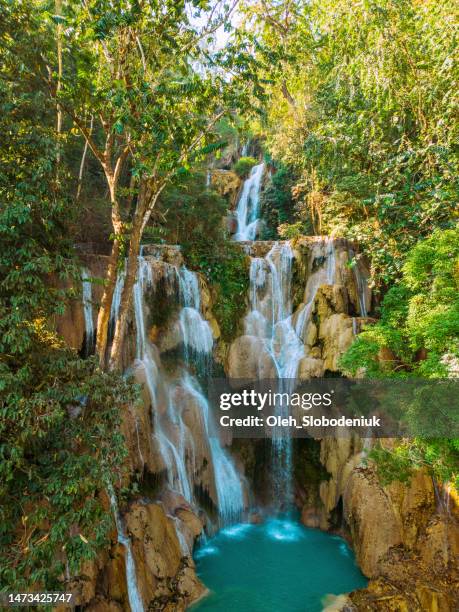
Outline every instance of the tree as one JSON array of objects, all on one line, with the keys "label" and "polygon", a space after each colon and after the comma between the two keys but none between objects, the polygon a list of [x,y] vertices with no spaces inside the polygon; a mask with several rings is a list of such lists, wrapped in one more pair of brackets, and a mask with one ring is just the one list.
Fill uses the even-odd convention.
[{"label": "tree", "polygon": [[[437,231],[425,240],[421,241],[410,251],[404,264],[402,279],[387,292],[381,307],[381,318],[375,325],[367,325],[341,360],[340,365],[346,375],[354,376],[359,372],[373,378],[415,378],[417,391],[422,387],[421,378],[457,379],[459,374],[459,228],[449,230]],[[450,480],[459,486],[459,439],[454,437],[438,439],[420,437],[410,440],[402,441],[393,452],[386,449],[378,449],[374,455],[384,478],[403,476],[415,466],[426,466],[442,481]],[[420,414],[415,411],[407,417],[420,421],[427,411],[427,405],[431,403],[434,419],[446,398],[438,386],[439,399],[434,396],[431,401],[423,400],[419,408]],[[450,416],[454,428],[454,402],[457,397],[451,397]],[[383,350],[387,357],[380,359]],[[430,396],[434,388],[430,386],[429,391]]]},{"label": "tree", "polygon": [[[216,123],[226,113],[247,106],[253,89],[251,68],[253,61],[243,47],[234,45],[215,51],[208,47],[209,38],[222,25],[228,26],[228,20],[236,4],[229,5],[219,0],[213,3],[197,1],[189,5],[184,2],[148,0],[140,3],[87,1],[83,3],[68,3],[64,8],[64,50],[69,59],[60,78],[50,69],[49,91],[75,124],[103,169],[110,194],[113,242],[97,324],[97,353],[101,363],[105,362],[110,309],[121,257],[127,256],[125,283],[110,356],[110,367],[118,368],[125,327],[135,280],[141,238],[157,200],[165,186],[180,170],[212,149],[206,148],[212,138]],[[204,11],[208,21],[204,27],[197,19]],[[88,126],[88,117],[92,117],[92,131]]]},{"label": "tree", "polygon": [[[291,168],[298,177],[295,191],[297,220],[313,226],[315,233],[335,233],[358,241],[371,258],[374,287],[384,290],[401,272],[404,256],[420,237],[426,237],[437,228],[451,227],[456,218],[458,157],[456,144],[459,125],[457,118],[457,68],[456,3],[408,0],[383,0],[355,3],[348,0],[329,0],[295,4],[295,10],[289,12],[288,33],[282,38],[274,34],[291,3],[266,0],[258,4],[247,27],[257,42],[257,56],[263,72],[261,78],[270,78],[267,123],[259,128],[267,134],[267,146],[274,159]],[[272,57],[281,57],[283,74],[268,70]],[[283,94],[284,80],[295,103],[294,111]],[[271,16],[262,16],[263,5]]]},{"label": "tree", "polygon": [[[94,557],[98,549],[106,543],[114,521],[104,506],[103,491],[108,481],[119,491],[126,451],[120,429],[121,407],[135,398],[133,386],[117,373],[101,372],[94,359],[84,360],[65,346],[53,331],[52,321],[57,314],[62,314],[69,296],[65,286],[79,284],[79,270],[72,245],[71,225],[74,209],[65,189],[68,179],[63,147],[58,147],[55,109],[50,106],[43,79],[45,74],[37,52],[55,48],[55,32],[44,27],[36,12],[21,3],[9,3],[1,8],[0,33],[2,60],[0,71],[0,131],[5,136],[0,143],[0,328],[0,551],[2,561],[0,572],[0,590],[19,591],[35,588],[49,591],[62,588],[62,575],[76,572],[83,559]],[[59,179],[55,174],[59,155]]]}]

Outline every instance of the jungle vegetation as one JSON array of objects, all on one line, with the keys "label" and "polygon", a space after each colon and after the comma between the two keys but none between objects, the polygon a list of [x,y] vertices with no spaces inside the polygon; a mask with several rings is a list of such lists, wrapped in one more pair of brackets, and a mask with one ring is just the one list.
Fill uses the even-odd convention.
[{"label": "jungle vegetation", "polygon": [[[381,377],[459,377],[458,117],[458,3],[451,0],[242,0],[227,3],[219,0],[147,0],[140,2],[96,0],[5,0],[0,3],[0,499],[0,588],[20,590],[33,583],[53,591],[66,567],[71,573],[103,546],[114,523],[106,509],[108,486],[122,499],[123,464],[126,450],[120,428],[123,406],[139,397],[137,388],[120,374],[120,358],[141,242],[180,242],[188,265],[206,276],[216,295],[215,313],[225,339],[233,337],[242,313],[247,286],[247,262],[230,239],[221,221],[230,203],[205,182],[208,169],[225,168],[244,178],[257,160],[250,155],[237,161],[243,142],[256,139],[272,172],[262,196],[267,238],[293,238],[301,234],[331,234],[355,240],[371,264],[372,284],[380,299],[378,321],[364,330],[341,362],[344,373]],[[85,359],[65,345],[55,332],[54,320],[78,294],[81,278],[78,244],[91,242],[111,255],[98,317],[96,355]],[[416,439],[374,455],[385,476],[404,479],[415,466],[424,465],[441,480],[458,481],[458,440]],[[113,342],[108,346],[108,320],[117,272],[127,257],[127,280]],[[382,363],[377,356],[383,348],[392,358]]]}]

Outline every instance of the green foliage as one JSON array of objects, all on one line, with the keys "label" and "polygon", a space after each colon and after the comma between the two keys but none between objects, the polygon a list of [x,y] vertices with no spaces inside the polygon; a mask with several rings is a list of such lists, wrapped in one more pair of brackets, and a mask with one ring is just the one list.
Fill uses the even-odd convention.
[{"label": "green foliage", "polygon": [[251,157],[240,157],[234,165],[233,170],[241,179],[245,179],[249,176],[251,169],[259,162],[255,158]]},{"label": "green foliage", "polygon": [[67,170],[62,154],[58,180],[57,153],[59,149],[55,134],[55,111],[47,102],[40,73],[32,74],[16,59],[14,51],[18,46],[31,55],[31,66],[41,44],[42,26],[18,5],[15,15],[18,37],[13,41],[3,21],[0,31],[3,49],[0,85],[1,95],[0,130],[5,136],[0,143],[0,291],[0,525],[0,590],[23,591],[35,586],[42,590],[62,590],[61,581],[67,567],[74,574],[83,560],[93,557],[106,540],[114,522],[102,494],[109,478],[118,487],[126,450],[120,431],[121,407],[135,396],[132,385],[118,376],[101,372],[93,360],[81,360],[75,352],[65,348],[52,329],[52,320],[64,310],[67,299],[75,293],[64,289],[68,285],[80,286],[78,269],[72,249],[71,224],[74,218],[66,188]]},{"label": "green foliage", "polygon": [[[459,228],[442,231],[438,230],[429,238],[418,243],[410,252],[402,269],[403,275],[402,280],[388,291],[381,305],[381,319],[374,325],[369,326],[358,337],[342,360],[342,367],[354,375],[359,368],[364,367],[369,375],[375,376],[391,374],[435,377],[449,375],[444,356],[450,354],[454,357],[459,356]],[[381,349],[389,349],[394,356],[391,362],[376,359]]]},{"label": "green foliage", "polygon": [[459,491],[459,476],[458,472],[459,462],[459,439],[427,439],[417,438],[414,440],[401,442],[389,449],[379,444],[370,452],[369,456],[375,463],[378,475],[383,484],[389,484],[394,481],[408,482],[416,469],[427,468],[435,477],[438,481],[451,484],[455,489]]},{"label": "green foliage", "polygon": [[404,257],[420,238],[429,236],[436,228],[445,229],[452,226],[457,218],[458,184],[458,141],[459,127],[457,112],[457,37],[454,31],[455,1],[381,0],[357,3],[346,0],[319,0],[295,2],[295,12],[289,10],[289,2],[266,0],[263,11],[253,8],[252,28],[257,39],[257,58],[263,66],[263,74],[272,79],[270,102],[267,109],[267,125],[260,127],[267,134],[267,145],[272,156],[293,170],[297,178],[295,189],[297,215],[305,224],[312,223],[316,234],[335,234],[357,240],[370,258],[375,286],[385,288],[400,276]]},{"label": "green foliage", "polygon": [[[388,291],[381,305],[381,318],[375,325],[367,325],[342,358],[340,364],[345,373],[354,375],[363,370],[369,377],[424,377],[431,378],[448,377],[457,378],[459,373],[459,228],[448,230],[436,231],[427,239],[418,243],[409,253],[404,265],[402,280]],[[417,438],[411,442],[406,442],[392,452],[382,449],[376,451],[372,454],[385,480],[396,477],[405,479],[412,468],[426,465],[442,481],[453,480],[458,484],[459,462],[459,439],[431,439]],[[415,413],[411,415],[418,423],[422,415]],[[385,358],[381,358],[383,351],[387,352]]]},{"label": "green foliage", "polygon": [[246,297],[248,289],[249,261],[247,257],[234,242],[226,240],[220,249],[220,255],[218,259],[206,259],[206,253],[201,260],[207,270],[207,276],[215,292],[215,303],[213,307],[213,312],[219,324],[222,336],[225,341],[232,341],[239,331],[239,327],[246,310]]},{"label": "green foliage", "polygon": [[291,240],[299,237],[305,234],[304,228],[304,224],[301,222],[295,222],[297,223],[289,224],[285,223],[278,226],[278,233],[281,238],[287,240]]},{"label": "green foliage", "polygon": [[[295,183],[294,175],[291,169],[284,165],[280,165],[275,171],[269,179],[266,186],[261,195],[260,201],[263,218],[265,222],[265,227],[263,234],[263,239],[275,239],[281,237],[293,237],[299,233],[307,233],[304,223],[300,221],[292,224],[294,220],[294,203],[292,195],[292,188]],[[290,230],[286,226],[291,224],[296,226]],[[283,234],[280,233],[279,226],[283,226]]]},{"label": "green foliage", "polygon": [[232,339],[245,312],[245,300],[248,288],[248,261],[239,246],[229,239],[225,232],[222,219],[227,212],[227,202],[216,193],[206,188],[204,174],[197,172],[183,175],[181,180],[166,190],[158,206],[156,219],[162,223],[156,237],[152,236],[153,241],[159,236],[168,243],[180,244],[187,264],[190,268],[202,273],[209,283],[213,292],[213,312],[218,322],[224,339]]},{"label": "green foliage", "polygon": [[62,347],[44,327],[35,322],[33,335],[29,335],[30,345],[26,360],[16,356],[14,366],[11,358],[1,364],[2,384],[0,406],[1,417],[0,436],[0,492],[2,499],[0,515],[1,587],[11,590],[28,590],[34,584],[45,590],[57,590],[66,565],[72,574],[77,572],[83,560],[93,558],[100,547],[107,544],[108,533],[113,529],[113,517],[103,496],[104,484],[110,481],[119,486],[126,452],[120,429],[121,407],[134,397],[130,385],[118,376],[101,373],[92,359],[84,361]]}]

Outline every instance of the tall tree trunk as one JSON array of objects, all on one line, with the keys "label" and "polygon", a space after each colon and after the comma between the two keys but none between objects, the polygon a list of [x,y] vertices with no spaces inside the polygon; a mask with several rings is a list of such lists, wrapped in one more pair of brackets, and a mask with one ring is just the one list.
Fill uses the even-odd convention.
[{"label": "tall tree trunk", "polygon": [[117,200],[116,191],[117,182],[116,178],[106,171],[106,175],[109,186],[112,209],[112,224],[114,231],[114,240],[105,278],[104,289],[98,314],[96,342],[96,353],[98,356],[101,367],[105,367],[109,325],[112,301],[117,279],[119,256],[120,258],[123,226],[119,211],[119,205]]},{"label": "tall tree trunk", "polygon": [[130,309],[132,303],[133,289],[136,279],[138,267],[138,257],[140,250],[140,245],[142,234],[141,227],[141,223],[136,223],[131,235],[122,295],[120,305],[120,309],[118,318],[116,322],[115,332],[111,348],[109,363],[109,369],[113,370],[117,370],[121,369],[122,361],[122,354],[125,332]]},{"label": "tall tree trunk", "polygon": [[105,280],[104,289],[99,309],[97,323],[96,351],[101,367],[105,367],[105,361],[108,337],[108,331],[110,319],[111,308],[114,291],[116,284],[120,251],[120,239],[115,235],[109,260]]},{"label": "tall tree trunk", "polygon": [[144,180],[140,186],[136,211],[134,218],[130,242],[126,273],[121,300],[119,316],[116,324],[115,333],[110,355],[109,368],[114,370],[121,368],[123,346],[127,321],[132,301],[133,289],[135,283],[138,266],[138,258],[140,251],[140,245],[145,227],[149,220],[152,211],[162,191],[166,184],[166,179],[160,185]]},{"label": "tall tree trunk", "polygon": [[[78,179],[78,183],[76,196],[76,200],[78,201],[81,193],[85,163],[89,146],[87,140],[85,140],[85,143],[80,164]],[[91,119],[89,131],[89,135],[92,136],[93,125],[94,119],[94,115],[91,115]]]}]

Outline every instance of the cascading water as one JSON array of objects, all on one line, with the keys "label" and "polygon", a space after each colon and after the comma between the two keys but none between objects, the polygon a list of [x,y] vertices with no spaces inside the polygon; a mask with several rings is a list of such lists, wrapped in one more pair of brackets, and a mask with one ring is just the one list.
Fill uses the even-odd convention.
[{"label": "cascading water", "polygon": [[115,287],[113,295],[110,315],[109,330],[109,337],[113,337],[115,331],[115,327],[119,314],[121,302],[122,293],[124,285],[125,277],[125,269],[124,269],[118,273]]},{"label": "cascading water", "polygon": [[[258,525],[240,524],[222,530],[196,552],[195,557],[199,574],[211,589],[211,595],[198,604],[198,610],[233,611],[243,609],[260,610],[273,609],[285,611],[307,609],[315,612],[324,609],[321,599],[322,595],[331,591],[341,592],[365,585],[366,581],[352,560],[352,553],[339,537],[303,528],[293,510],[293,470],[292,441],[286,429],[275,427],[271,430],[272,442],[271,471],[275,516]],[[306,286],[302,303],[294,313],[292,303],[293,251],[290,242],[275,242],[265,257],[251,256],[250,269],[249,310],[244,320],[244,335],[234,342],[233,364],[235,380],[241,371],[239,362],[246,363],[257,378],[279,378],[276,391],[289,394],[293,391],[302,368],[301,360],[312,361],[306,337],[311,337],[312,313],[319,288],[324,285],[336,285],[344,277],[342,252],[335,249],[336,243],[332,238],[318,238],[310,240],[310,255]],[[304,567],[312,560],[311,568],[318,580],[311,581],[295,580],[294,573],[299,566],[303,577]],[[264,244],[244,245],[247,253],[264,252]],[[280,403],[274,407],[278,416],[286,416],[286,407]],[[266,576],[272,562],[272,576]],[[338,586],[337,579],[344,581]],[[284,570],[285,578],[279,575]],[[322,566],[325,570],[321,577]]]},{"label": "cascading water", "polygon": [[86,268],[82,268],[81,272],[82,280],[82,287],[83,307],[85,326],[84,353],[87,357],[92,353],[94,349],[95,333],[93,320],[92,303],[92,286],[89,272]]},{"label": "cascading water", "polygon": [[240,198],[236,209],[237,225],[237,231],[235,235],[235,240],[239,241],[254,240],[258,231],[259,219],[260,209],[259,211],[260,191],[261,183],[265,167],[264,162],[253,167],[249,177],[245,180]]},{"label": "cascading water", "polygon": [[[143,301],[144,291],[153,285],[153,276],[150,262],[140,255],[137,280],[134,286],[134,306],[136,325],[136,359],[143,367],[147,387],[149,392],[156,438],[162,458],[167,469],[167,480],[169,485],[178,490],[190,503],[192,499],[192,489],[186,468],[183,449],[179,451],[164,430],[157,411],[157,386],[159,379],[159,368],[156,361],[152,345],[147,337]],[[169,412],[173,413],[173,409],[169,408]]]},{"label": "cascading water", "polygon": [[204,429],[209,440],[210,452],[212,462],[219,514],[219,521],[221,525],[227,525],[240,519],[244,508],[244,498],[243,489],[240,478],[229,455],[221,446],[211,414],[210,408],[207,400],[195,379],[187,373],[183,376],[182,384],[183,388],[195,399],[199,407]]},{"label": "cascading water", "polygon": [[[296,316],[295,331],[298,337],[304,340],[305,333],[309,322],[317,293],[320,286],[325,285],[333,285],[336,280],[336,257],[333,238],[326,238],[318,241],[312,245],[312,251],[309,263],[308,277],[304,294],[304,302]],[[315,265],[317,261],[325,261],[325,265]]]},{"label": "cascading water", "polygon": [[[279,391],[282,393],[291,391],[294,385],[299,363],[304,355],[303,344],[295,332],[292,321],[291,286],[293,253],[289,242],[277,242],[263,259],[258,257],[252,258],[250,269],[250,311],[245,320],[245,334],[261,339],[274,364],[275,374],[279,380]],[[272,432],[272,470],[274,490],[274,498],[289,506],[292,500],[291,474],[292,470],[292,441],[282,428],[274,428]],[[280,402],[276,407],[277,416],[285,416],[285,406]]]},{"label": "cascading water", "polygon": [[119,543],[124,546],[126,553],[125,564],[126,568],[126,581],[128,594],[128,598],[131,612],[143,612],[144,610],[142,599],[138,590],[135,565],[130,538],[126,534],[122,519],[119,512],[114,491],[112,486],[108,484],[108,488],[110,495],[110,500],[113,514],[114,514]]},{"label": "cascading water", "polygon": [[[181,307],[178,316],[178,324],[184,349],[186,366],[190,366],[198,361],[208,366],[213,346],[213,338],[209,324],[201,315],[201,295],[197,275],[183,266],[179,267],[140,256],[138,276],[134,289],[134,305],[137,335],[137,362],[142,365],[151,401],[156,440],[167,471],[167,484],[182,494],[187,501],[194,503],[193,480],[195,469],[195,455],[194,448],[196,444],[208,448],[214,480],[220,524],[240,519],[244,507],[243,490],[239,476],[229,455],[222,447],[216,432],[208,402],[198,382],[186,369],[175,384],[167,382],[156,355],[156,350],[148,338],[146,330],[144,293],[155,284],[155,273],[151,265],[161,272],[171,295],[175,286],[178,300]],[[187,398],[192,398],[198,407],[201,423],[202,440],[196,443],[184,422],[182,413],[187,404]],[[167,399],[166,414],[158,415],[157,397],[159,385]]]},{"label": "cascading water", "polygon": [[367,300],[367,281],[363,276],[359,267],[359,262],[355,262],[355,252],[351,247],[348,251],[349,259],[353,264],[352,269],[355,281],[357,291],[357,295],[359,303],[359,309],[361,317],[368,317]]},{"label": "cascading water", "polygon": [[[331,237],[313,241],[303,305],[293,315],[291,302],[292,288],[292,264],[294,256],[290,242],[276,242],[264,258],[252,256],[250,268],[249,312],[244,321],[246,335],[262,340],[263,344],[273,363],[275,376],[279,379],[278,388],[279,393],[291,393],[295,387],[299,364],[307,354],[305,336],[319,286],[335,283],[337,265],[334,241]],[[292,441],[282,427],[272,429],[272,474],[275,499],[288,506],[292,500]],[[286,408],[281,403],[276,408],[277,416],[287,416]],[[259,366],[259,378],[263,369]],[[262,363],[266,362],[262,356]]]},{"label": "cascading water", "polygon": [[213,346],[213,341],[212,332],[209,323],[202,316],[200,311],[201,305],[201,299],[198,279],[197,275],[183,266],[178,273],[179,295],[182,306],[179,317],[179,322],[184,346],[185,360],[189,365],[193,357],[199,367],[206,369],[209,361]]}]

